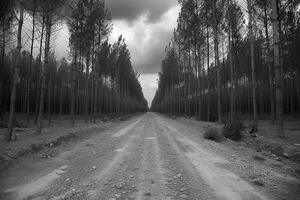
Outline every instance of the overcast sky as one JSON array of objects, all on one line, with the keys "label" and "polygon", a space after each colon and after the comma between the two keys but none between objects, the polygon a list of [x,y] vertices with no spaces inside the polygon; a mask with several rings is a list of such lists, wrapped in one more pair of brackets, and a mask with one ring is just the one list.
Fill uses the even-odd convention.
[{"label": "overcast sky", "polygon": [[176,22],[179,10],[177,0],[107,0],[106,5],[111,12],[114,26],[111,38],[112,42],[116,40],[118,36],[122,34],[124,37],[131,53],[133,67],[141,74],[140,80],[145,97],[150,105],[157,88],[157,74],[160,70],[160,65],[164,55],[164,48],[171,38],[173,30],[176,26]]},{"label": "overcast sky", "polygon": [[[161,62],[164,56],[164,49],[171,39],[173,30],[176,26],[176,22],[179,11],[177,0],[106,0],[106,7],[111,11],[113,22],[113,29],[110,38],[111,43],[115,42],[120,35],[123,35],[127,44],[131,54],[131,58],[134,69],[141,73],[140,80],[143,89],[144,95],[150,105],[157,88],[157,74],[160,70],[161,66]],[[68,35],[67,27],[64,27],[55,40],[54,47],[57,58],[67,57]]]},{"label": "overcast sky", "polygon": [[[150,105],[157,88],[157,74],[161,68],[161,62],[164,57],[164,51],[165,47],[170,41],[173,31],[176,26],[177,16],[178,18],[179,8],[177,0],[106,0],[106,7],[112,12],[113,26],[113,30],[111,34],[110,41],[112,44],[122,34],[127,44],[131,54],[132,62],[134,69],[141,73],[140,80],[143,89],[144,95]],[[68,37],[67,27],[66,26],[56,39],[55,45],[55,49],[57,57],[62,57],[67,55]]]}]

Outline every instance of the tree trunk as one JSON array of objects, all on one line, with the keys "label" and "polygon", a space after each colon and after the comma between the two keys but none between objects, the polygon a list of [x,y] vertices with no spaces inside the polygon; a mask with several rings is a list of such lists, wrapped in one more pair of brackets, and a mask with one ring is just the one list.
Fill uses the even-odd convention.
[{"label": "tree trunk", "polygon": [[256,88],[256,84],[255,67],[254,42],[253,31],[252,4],[251,0],[247,0],[249,16],[249,29],[250,45],[251,63],[251,73],[252,81],[251,85],[252,89],[252,95],[253,113],[253,131],[256,132],[257,132],[257,107]]},{"label": "tree trunk", "polygon": [[46,33],[45,48],[45,52],[44,65],[41,66],[41,83],[40,102],[39,109],[38,124],[38,133],[41,133],[42,131],[43,112],[44,110],[44,95],[45,91],[46,81],[45,67],[48,66],[49,58],[50,47],[51,31],[51,20],[49,14],[47,14],[46,19]]},{"label": "tree trunk", "polygon": [[[3,25],[2,42],[2,49],[1,62],[1,66],[0,73],[2,73],[5,67],[4,68],[5,62],[5,55],[6,39],[5,26]],[[5,113],[3,112],[7,109],[3,106],[4,87],[3,89],[4,83],[2,82],[4,82],[2,78],[0,81],[0,112]],[[2,117],[1,115],[0,117]]]},{"label": "tree trunk", "polygon": [[40,41],[39,56],[39,63],[41,70],[40,68],[39,74],[37,78],[37,84],[36,101],[37,99],[35,111],[36,112],[35,117],[34,124],[36,125],[38,121],[39,110],[40,96],[41,88],[40,90],[39,85],[41,85],[42,70],[41,69],[43,68],[42,63],[42,54],[43,42],[44,32],[45,22],[45,18],[43,15],[42,24],[41,37]]},{"label": "tree trunk", "polygon": [[295,79],[296,83],[295,85],[296,91],[297,100],[298,110],[299,108],[298,112],[300,109],[300,86],[299,88],[300,82],[300,74],[298,70],[296,68],[295,73],[295,77],[296,81]]},{"label": "tree trunk", "polygon": [[21,2],[20,7],[20,12],[18,26],[17,45],[16,53],[17,59],[17,63],[15,67],[14,65],[13,76],[13,82],[11,95],[10,104],[10,111],[8,125],[7,136],[6,136],[8,141],[11,141],[12,139],[12,134],[14,123],[15,107],[16,95],[17,85],[19,81],[19,69],[21,62],[21,58],[22,38],[22,33],[24,9],[24,2]]},{"label": "tree trunk", "polygon": [[98,105],[98,98],[97,100],[98,96],[98,80],[96,76],[95,77],[95,84],[94,88],[95,88],[94,98],[94,102],[93,115],[93,123],[96,123],[97,107]]},{"label": "tree trunk", "polygon": [[71,102],[70,106],[71,106],[70,110],[71,116],[71,126],[74,127],[75,123],[75,90],[76,78],[76,74],[77,58],[77,51],[75,46],[74,49],[74,60],[72,66],[72,73],[71,71],[72,76],[71,91]]},{"label": "tree trunk", "polygon": [[88,50],[86,64],[86,68],[85,85],[85,94],[84,101],[85,117],[85,121],[87,124],[88,120],[89,104],[89,96],[88,92],[89,88],[88,89],[89,85],[89,68],[90,54]]},{"label": "tree trunk", "polygon": [[275,76],[276,101],[275,99],[276,106],[276,116],[277,136],[280,137],[284,137],[283,126],[283,94],[282,81],[283,77],[281,72],[282,72],[280,64],[280,48],[279,50],[280,42],[279,31],[278,10],[278,4],[277,0],[272,0],[272,25],[273,29],[274,47],[273,46],[274,52],[274,58]]},{"label": "tree trunk", "polygon": [[75,94],[76,92],[75,103],[75,115],[79,115],[79,107],[80,101],[79,103],[80,87],[80,83],[79,85],[80,79],[80,69],[82,65],[81,60],[81,52],[80,55],[78,67],[78,70],[76,72],[76,77],[77,75],[75,90],[76,90]]},{"label": "tree trunk", "polygon": [[31,79],[32,76],[31,75],[32,66],[33,58],[33,52],[34,42],[35,36],[34,38],[35,32],[35,8],[34,8],[32,16],[32,32],[31,41],[30,56],[29,73],[27,79],[27,86],[28,90],[27,94],[27,98],[26,102],[27,102],[26,108],[27,118],[27,122],[31,121],[30,120],[30,99]]},{"label": "tree trunk", "polygon": [[48,126],[52,125],[51,124],[51,113],[52,115],[51,110],[51,106],[52,92],[52,88],[53,82],[52,84],[53,80],[52,82],[52,75],[50,71],[50,79],[48,85],[48,104],[47,108],[48,114]]},{"label": "tree trunk", "polygon": [[[203,85],[201,84],[201,64],[200,47],[196,49],[195,50],[195,61],[196,67],[198,74],[197,86],[198,88],[198,116],[199,120],[201,120],[202,110],[202,89]],[[198,56],[196,52],[196,51],[198,51]],[[203,79],[204,77],[204,76],[202,77]]]},{"label": "tree trunk", "polygon": [[[207,72],[208,80],[208,84],[207,88],[208,86],[207,103],[207,121],[210,121],[210,117],[211,113],[210,106],[211,103],[210,102],[211,96],[210,91],[211,93],[210,88],[210,81],[211,83],[210,78],[210,54],[209,33],[209,24],[207,23],[206,29],[207,35],[207,39],[206,37],[207,41]],[[208,17],[207,15],[207,19],[208,21]]]},{"label": "tree trunk", "polygon": [[228,49],[229,56],[230,74],[230,119],[231,125],[234,121],[235,115],[235,111],[234,107],[235,103],[235,99],[234,92],[235,94],[234,79],[234,72],[233,63],[232,48],[231,33],[231,29],[230,24],[228,30],[229,30],[228,34],[228,38],[229,50]]},{"label": "tree trunk", "polygon": [[58,86],[57,85],[56,74],[55,74],[53,79],[53,83],[52,96],[52,112],[51,110],[52,115],[56,115],[58,114],[57,109],[57,90]]},{"label": "tree trunk", "polygon": [[188,51],[189,49],[189,53],[188,57],[189,55],[188,71],[188,90],[187,94],[188,104],[188,118],[192,117],[191,116],[191,101],[192,99],[191,96],[192,98],[191,93],[191,50],[189,47]]},{"label": "tree trunk", "polygon": [[221,88],[220,71],[220,64],[219,55],[219,51],[218,46],[219,48],[218,28],[217,15],[216,4],[216,0],[214,0],[213,5],[213,10],[214,26],[213,31],[214,29],[214,41],[215,59],[215,63],[217,71],[217,98],[218,116],[218,123],[220,123],[222,122],[221,113]]},{"label": "tree trunk", "polygon": [[273,124],[275,121],[275,113],[274,96],[274,90],[272,72],[272,64],[270,48],[270,41],[268,29],[268,19],[267,10],[267,6],[265,3],[264,10],[264,23],[266,39],[267,51],[267,56],[266,61],[267,59],[268,73],[269,82],[270,98],[271,117]]},{"label": "tree trunk", "polygon": [[59,96],[60,94],[59,100],[60,98],[59,103],[59,115],[62,115],[63,99],[63,79],[61,79],[61,83],[60,87],[61,85],[60,89],[60,93]]},{"label": "tree trunk", "polygon": [[91,97],[90,95],[91,99],[90,104],[91,111],[89,119],[91,123],[93,120],[93,116],[94,108],[93,110],[94,106],[94,97],[95,93],[93,92],[95,92],[94,87],[95,87],[94,78],[94,65],[92,66],[91,79],[91,87],[90,85],[91,89]]}]

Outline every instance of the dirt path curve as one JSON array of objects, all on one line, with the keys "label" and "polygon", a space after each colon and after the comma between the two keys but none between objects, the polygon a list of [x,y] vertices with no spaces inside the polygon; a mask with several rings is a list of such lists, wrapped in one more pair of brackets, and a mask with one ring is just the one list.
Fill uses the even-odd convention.
[{"label": "dirt path curve", "polygon": [[72,200],[81,199],[93,200],[142,199],[219,199],[223,200],[256,199],[269,199],[267,193],[247,181],[241,176],[231,170],[231,163],[223,156],[207,148],[205,139],[202,144],[187,131],[182,131],[184,125],[153,113],[148,113],[125,122],[121,122],[117,127],[110,128],[83,141],[75,143],[71,142],[51,149],[54,156],[50,159],[44,159],[38,154],[29,155],[17,161],[4,171],[0,172],[1,183],[0,194],[0,199],[11,200],[31,199],[36,200],[59,200],[68,199]]}]

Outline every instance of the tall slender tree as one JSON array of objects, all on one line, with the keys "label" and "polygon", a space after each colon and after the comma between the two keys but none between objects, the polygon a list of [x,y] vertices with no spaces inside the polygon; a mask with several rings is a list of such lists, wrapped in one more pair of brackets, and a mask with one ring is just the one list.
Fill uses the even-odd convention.
[{"label": "tall slender tree", "polygon": [[12,89],[11,93],[10,106],[10,110],[8,126],[7,135],[7,140],[10,141],[12,140],[12,134],[14,123],[15,108],[16,96],[17,85],[19,81],[19,71],[21,63],[21,59],[22,39],[22,31],[24,19],[24,2],[22,1],[20,1],[19,9],[18,28],[17,42],[16,55],[16,64],[14,64],[13,73]]},{"label": "tall slender tree", "polygon": [[213,17],[214,21],[213,23],[214,41],[214,46],[215,58],[215,62],[217,73],[217,98],[218,116],[218,122],[220,123],[222,122],[221,113],[222,108],[221,107],[221,81],[220,68],[219,49],[219,27],[218,29],[219,24],[217,8],[217,0],[213,0]]},{"label": "tall slender tree", "polygon": [[64,4],[64,0],[57,0],[53,1],[53,0],[49,2],[43,2],[42,6],[43,14],[45,17],[45,28],[46,26],[45,35],[45,44],[44,59],[44,63],[41,67],[41,89],[39,101],[39,106],[38,125],[37,132],[40,133],[42,132],[43,124],[44,103],[45,99],[44,92],[45,94],[46,80],[45,67],[48,66],[49,62],[50,49],[51,37],[53,27],[58,20],[60,20],[61,19],[56,16],[59,16],[60,10],[61,6]]},{"label": "tall slender tree", "polygon": [[253,25],[253,7],[252,0],[247,0],[248,9],[249,19],[249,29],[250,47],[251,65],[251,75],[252,81],[251,79],[252,95],[253,113],[253,132],[257,132],[257,120],[258,122],[257,113],[257,107],[256,88],[256,84],[255,65],[254,44]]},{"label": "tall slender tree", "polygon": [[280,64],[280,43],[279,30],[278,9],[278,1],[276,0],[272,0],[272,23],[273,31],[274,47],[273,45],[274,52],[274,56],[275,76],[276,100],[275,102],[276,104],[276,115],[277,133],[278,137],[284,137],[283,126],[283,99],[282,82],[283,84],[282,77],[282,67]]}]

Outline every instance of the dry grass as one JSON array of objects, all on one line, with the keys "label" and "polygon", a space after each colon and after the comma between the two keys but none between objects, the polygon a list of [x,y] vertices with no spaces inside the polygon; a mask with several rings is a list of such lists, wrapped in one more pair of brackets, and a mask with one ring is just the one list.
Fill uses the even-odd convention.
[{"label": "dry grass", "polygon": [[212,140],[217,142],[221,142],[224,138],[223,136],[217,128],[208,127],[204,134],[204,139]]},{"label": "dry grass", "polygon": [[225,137],[232,140],[237,141],[241,140],[242,136],[242,131],[244,130],[244,126],[242,122],[238,121],[236,121],[232,123],[225,123],[223,129],[223,133],[224,137]]}]

